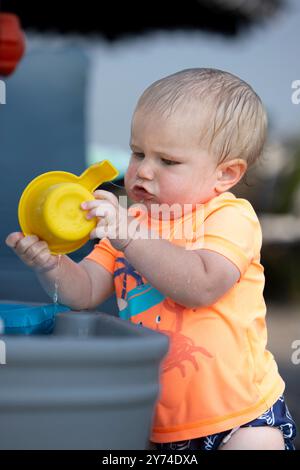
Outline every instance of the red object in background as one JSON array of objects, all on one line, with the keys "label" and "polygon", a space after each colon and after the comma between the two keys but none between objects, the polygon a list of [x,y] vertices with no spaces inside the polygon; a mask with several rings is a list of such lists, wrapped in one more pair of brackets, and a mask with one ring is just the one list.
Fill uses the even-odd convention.
[{"label": "red object in background", "polygon": [[0,76],[8,76],[13,72],[23,55],[25,50],[25,40],[24,35],[21,29],[19,18],[15,15],[10,13],[0,13]]}]

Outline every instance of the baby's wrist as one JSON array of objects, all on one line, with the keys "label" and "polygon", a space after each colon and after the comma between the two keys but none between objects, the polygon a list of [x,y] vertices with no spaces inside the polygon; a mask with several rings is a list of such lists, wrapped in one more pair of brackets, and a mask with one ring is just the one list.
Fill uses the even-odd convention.
[{"label": "baby's wrist", "polygon": [[116,240],[110,239],[110,242],[114,248],[120,251],[123,251],[123,253],[128,246],[133,240],[133,238],[129,237],[126,239],[120,239]]}]

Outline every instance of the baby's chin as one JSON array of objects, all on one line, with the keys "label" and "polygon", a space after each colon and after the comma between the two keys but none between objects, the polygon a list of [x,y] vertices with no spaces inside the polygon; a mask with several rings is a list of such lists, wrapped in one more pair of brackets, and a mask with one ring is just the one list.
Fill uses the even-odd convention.
[{"label": "baby's chin", "polygon": [[175,220],[187,215],[189,213],[194,209],[194,205],[192,203],[188,204],[183,204],[173,201],[162,199],[155,197],[147,199],[138,198],[133,194],[129,191],[129,198],[133,203],[143,207],[148,214],[151,218],[159,220]]},{"label": "baby's chin", "polygon": [[188,213],[182,205],[178,203],[172,202],[174,203],[161,202],[160,203],[154,204],[149,204],[149,206],[148,210],[151,210],[151,218],[155,219],[164,220],[175,220],[181,218]]}]

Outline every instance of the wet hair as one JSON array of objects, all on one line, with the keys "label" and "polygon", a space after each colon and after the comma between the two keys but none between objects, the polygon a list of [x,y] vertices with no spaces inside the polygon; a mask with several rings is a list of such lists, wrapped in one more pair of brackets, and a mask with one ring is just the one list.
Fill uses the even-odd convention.
[{"label": "wet hair", "polygon": [[246,160],[249,167],[261,156],[266,138],[267,126],[267,115],[261,100],[249,84],[232,74],[221,70],[209,68],[193,68],[180,71],[156,81],[147,88],[139,99],[135,112],[139,110],[158,113],[163,117],[167,118],[179,111],[186,116],[191,115],[193,119],[197,119],[197,112],[203,113],[205,125],[199,123],[199,143],[215,155],[218,163],[234,158],[240,158]]}]

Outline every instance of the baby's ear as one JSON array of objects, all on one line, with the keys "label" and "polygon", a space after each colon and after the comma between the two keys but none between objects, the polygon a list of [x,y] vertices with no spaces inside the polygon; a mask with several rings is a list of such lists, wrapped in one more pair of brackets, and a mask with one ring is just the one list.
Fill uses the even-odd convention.
[{"label": "baby's ear", "polygon": [[222,162],[217,169],[217,175],[215,187],[216,192],[220,194],[228,190],[239,182],[244,175],[247,169],[247,162],[242,159],[235,159]]}]

